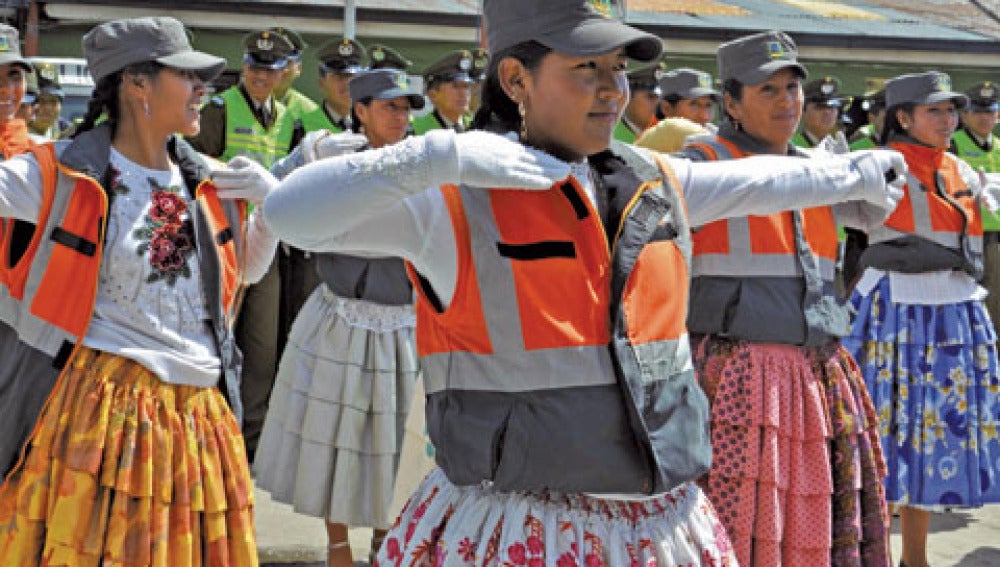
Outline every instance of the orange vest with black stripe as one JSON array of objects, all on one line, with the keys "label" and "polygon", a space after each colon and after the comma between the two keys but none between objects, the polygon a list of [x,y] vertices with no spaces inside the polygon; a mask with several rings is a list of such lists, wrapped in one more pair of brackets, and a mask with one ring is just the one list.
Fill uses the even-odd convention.
[{"label": "orange vest with black stripe", "polygon": [[[744,216],[715,221],[697,229],[693,235],[692,303],[689,327],[693,333],[718,335],[733,339],[792,344],[815,345],[849,332],[847,310],[835,300],[834,286],[838,248],[836,223],[831,207],[823,206],[762,216]],[[723,136],[711,141],[693,144],[687,147],[686,155],[707,160],[739,159],[751,155]]]},{"label": "orange vest with black stripe", "polygon": [[[948,152],[911,143],[898,141],[889,143],[889,147],[901,152],[906,159],[909,171],[904,195],[891,215],[877,228],[869,233],[870,247],[862,258],[862,263],[873,267],[897,271],[916,272],[940,269],[961,269],[978,278],[982,275],[983,257],[983,229],[981,211],[975,197],[964,177],[975,173],[968,166]],[[893,258],[904,254],[919,257]],[[911,252],[918,248],[922,252],[916,255]]]},{"label": "orange vest with black stripe", "polygon": [[[105,127],[82,135],[67,147],[61,148],[58,164],[53,143],[33,148],[43,180],[42,201],[29,243],[14,265],[5,262],[7,280],[0,288],[0,352],[4,352],[0,380],[0,406],[0,472],[6,471],[36,420],[38,412],[65,365],[87,333],[97,295],[105,228],[109,204],[107,194],[97,179],[104,170],[111,136]],[[193,198],[190,208],[208,308],[222,364],[226,392],[236,414],[240,415],[238,385],[241,358],[230,333],[241,282],[240,263],[245,205],[219,200],[210,181],[194,181],[209,171],[184,141],[174,141],[172,146]],[[104,162],[90,160],[104,149]],[[70,167],[70,162],[82,165],[79,169]]]},{"label": "orange vest with black stripe", "polygon": [[609,232],[582,188],[572,179],[544,191],[446,187],[442,191],[457,239],[458,275],[453,299],[443,312],[426,282],[410,269],[417,291],[417,340],[427,392],[427,422],[439,465],[455,485],[490,484],[501,490],[541,490],[648,493],[664,491],[701,475],[710,464],[706,401],[694,378],[685,324],[688,282],[689,232],[680,189],[668,164],[657,167],[650,156],[616,143],[612,151],[590,158],[596,169],[605,171],[604,182],[618,185],[609,206]]},{"label": "orange vest with black stripe", "polygon": [[[26,152],[35,145],[29,135],[27,126],[23,120],[15,119],[6,122],[0,129],[0,152],[5,160]],[[0,218],[0,258],[7,259],[14,254],[11,243],[18,241],[18,233],[25,234],[31,231],[30,223],[19,222],[12,219]],[[9,280],[6,268],[6,261],[0,263],[0,285]]]}]

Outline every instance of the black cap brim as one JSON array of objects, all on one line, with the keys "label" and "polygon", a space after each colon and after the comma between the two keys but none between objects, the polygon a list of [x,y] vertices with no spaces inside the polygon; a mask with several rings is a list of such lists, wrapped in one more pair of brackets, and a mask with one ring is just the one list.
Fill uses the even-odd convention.
[{"label": "black cap brim", "polygon": [[282,58],[275,61],[267,62],[259,60],[251,54],[248,53],[244,55],[243,63],[254,67],[265,68],[275,70],[281,70],[286,68],[288,64],[288,58]]},{"label": "black cap brim", "polygon": [[649,62],[659,58],[663,50],[662,41],[655,36],[614,20],[600,17],[595,17],[580,22],[569,19],[563,28],[553,30],[536,38],[538,42],[558,52],[573,56],[594,56],[610,52],[619,48],[624,48],[626,57],[642,62]]},{"label": "black cap brim", "polygon": [[179,69],[193,71],[205,82],[210,82],[220,75],[225,68],[226,64],[226,60],[216,56],[193,50],[165,56],[156,59],[157,62],[166,66]]}]

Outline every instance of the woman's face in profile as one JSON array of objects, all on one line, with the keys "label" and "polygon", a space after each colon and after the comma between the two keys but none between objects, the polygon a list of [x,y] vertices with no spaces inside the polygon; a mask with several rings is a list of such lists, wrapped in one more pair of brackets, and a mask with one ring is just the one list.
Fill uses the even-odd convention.
[{"label": "woman's face in profile", "polygon": [[526,73],[524,77],[524,96],[528,143],[564,160],[576,161],[608,148],[614,129],[627,105],[629,93],[625,70],[627,61],[622,48],[602,55],[581,57],[552,52],[545,56],[533,73]]}]

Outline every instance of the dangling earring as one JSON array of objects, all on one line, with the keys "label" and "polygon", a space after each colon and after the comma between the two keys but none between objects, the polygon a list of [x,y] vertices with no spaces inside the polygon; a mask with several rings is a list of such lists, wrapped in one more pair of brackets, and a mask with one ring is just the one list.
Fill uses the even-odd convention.
[{"label": "dangling earring", "polygon": [[739,120],[736,119],[732,119],[733,126],[736,131],[742,131],[742,125]]},{"label": "dangling earring", "polygon": [[519,135],[522,142],[527,142],[528,132],[526,120],[526,108],[525,103],[522,101],[518,103],[518,110],[520,117],[521,122]]},{"label": "dangling earring", "polygon": [[151,115],[148,103],[148,101],[144,100],[143,101],[143,105],[145,116],[149,119]]}]

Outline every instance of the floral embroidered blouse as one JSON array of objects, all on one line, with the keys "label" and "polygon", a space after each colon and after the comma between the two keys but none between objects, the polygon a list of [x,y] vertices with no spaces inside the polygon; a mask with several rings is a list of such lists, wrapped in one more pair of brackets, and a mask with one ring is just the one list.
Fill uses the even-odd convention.
[{"label": "floral embroidered blouse", "polygon": [[89,347],[125,356],[144,365],[166,381],[202,386],[214,385],[219,377],[220,363],[208,321],[209,317],[202,289],[192,227],[188,211],[187,194],[179,169],[174,165],[170,171],[147,169],[132,162],[112,148],[110,158],[112,177],[108,190],[113,198],[93,320],[84,344]]}]

